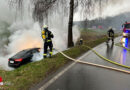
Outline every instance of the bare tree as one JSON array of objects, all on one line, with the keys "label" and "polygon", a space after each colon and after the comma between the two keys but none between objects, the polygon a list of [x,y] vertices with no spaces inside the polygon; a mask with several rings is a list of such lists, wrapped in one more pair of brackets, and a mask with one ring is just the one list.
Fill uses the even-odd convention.
[{"label": "bare tree", "polygon": [[[77,8],[79,4],[81,5],[84,11],[83,12],[85,17],[88,18],[86,17],[93,14],[94,16],[94,11],[95,5],[97,8],[97,4],[96,6],[97,2],[99,6],[100,11],[99,9],[100,15],[102,11],[101,12],[102,8],[102,2],[105,2],[109,0],[70,0],[70,7],[69,9],[65,6],[67,6],[68,2],[68,0],[32,0],[33,5],[34,3],[33,17],[35,21],[39,21],[41,25],[42,23],[43,25],[44,18],[48,19],[46,18],[48,18],[48,14],[49,10],[51,10],[52,9],[51,13],[52,12],[56,12],[54,11],[53,11],[53,7],[55,7],[55,8],[59,6],[63,8],[64,8],[63,11],[64,13],[64,10],[67,14],[70,9],[69,14],[68,30],[68,47],[70,47],[74,46],[73,39],[73,22],[74,12],[76,8],[76,6]],[[18,5],[20,10],[21,9],[22,9],[23,0],[11,0],[9,1],[15,1]],[[56,2],[57,4],[57,5],[55,4]]]},{"label": "bare tree", "polygon": [[40,23],[41,24],[42,24],[44,16],[46,18],[48,18],[48,10],[53,7],[53,4],[58,0],[36,0],[34,3],[35,9],[34,7],[33,13],[33,17],[35,21],[39,21]]}]

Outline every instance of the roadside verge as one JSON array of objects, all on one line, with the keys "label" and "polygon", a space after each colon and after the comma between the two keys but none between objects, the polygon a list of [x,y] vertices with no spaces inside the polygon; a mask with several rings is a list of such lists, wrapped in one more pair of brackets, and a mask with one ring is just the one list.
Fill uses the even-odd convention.
[{"label": "roadside verge", "polygon": [[[37,83],[38,83],[43,80],[49,75],[53,72],[56,72],[59,68],[63,66],[67,63],[71,61],[70,60],[66,58],[59,53],[55,55],[51,58],[47,58],[47,59],[36,62],[30,63],[19,68],[13,71],[8,72],[6,71],[0,71],[0,74],[3,79],[3,82],[10,82],[10,85],[5,85],[4,87],[5,89],[14,90],[28,90],[31,86],[36,84]],[[68,50],[64,51],[64,53],[73,58],[76,58],[80,56],[84,53],[88,51],[89,49],[87,47],[81,46],[76,46]],[[85,41],[85,43],[86,45],[91,47],[92,48],[100,44],[105,41],[106,41],[107,37],[103,36],[102,37],[89,42]]]}]

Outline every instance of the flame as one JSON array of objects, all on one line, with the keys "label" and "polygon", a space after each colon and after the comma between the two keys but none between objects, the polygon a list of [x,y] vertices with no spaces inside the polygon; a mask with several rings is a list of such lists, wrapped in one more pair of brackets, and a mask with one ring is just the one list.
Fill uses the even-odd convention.
[{"label": "flame", "polygon": [[27,40],[26,37],[21,41],[19,42],[18,40],[17,50],[15,51],[19,51],[24,50],[30,48],[42,48],[43,46],[43,41],[42,43],[41,39],[34,38],[30,36],[27,36]]},{"label": "flame", "polygon": [[11,41],[8,46],[8,49],[9,53],[16,53],[23,50],[31,48],[43,48],[43,41],[41,35],[41,33],[39,29],[38,30],[36,29],[31,29],[29,30],[20,30],[16,32],[10,37],[10,41]]}]

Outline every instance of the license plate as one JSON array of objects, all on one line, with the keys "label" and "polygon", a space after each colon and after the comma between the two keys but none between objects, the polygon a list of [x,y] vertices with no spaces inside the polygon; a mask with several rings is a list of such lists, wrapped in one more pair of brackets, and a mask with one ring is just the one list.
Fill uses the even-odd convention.
[{"label": "license plate", "polygon": [[10,61],[10,63],[14,63],[14,61]]}]

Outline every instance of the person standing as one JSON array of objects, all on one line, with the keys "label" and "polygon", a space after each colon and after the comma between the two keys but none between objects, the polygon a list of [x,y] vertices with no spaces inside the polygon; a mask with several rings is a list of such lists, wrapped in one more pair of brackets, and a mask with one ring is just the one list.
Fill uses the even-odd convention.
[{"label": "person standing", "polygon": [[83,40],[84,39],[80,38],[79,43],[79,45],[83,45]]},{"label": "person standing", "polygon": [[48,30],[48,26],[45,25],[44,27],[43,25],[42,36],[44,43],[44,50],[43,57],[46,58],[47,56],[48,50],[48,46],[50,50],[49,55],[51,57],[53,53],[53,47],[52,38],[54,38],[54,36],[52,32]]},{"label": "person standing", "polygon": [[108,39],[107,44],[111,39],[113,44],[114,42],[114,29],[113,31],[112,27],[110,27],[107,33],[108,37]]}]

